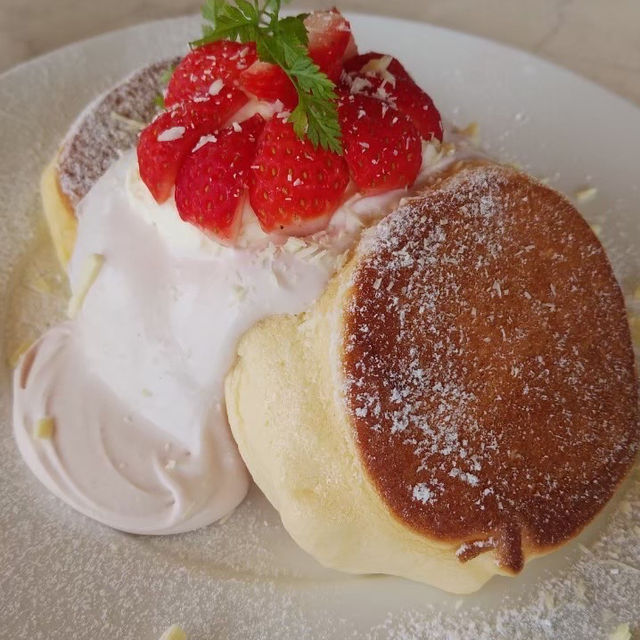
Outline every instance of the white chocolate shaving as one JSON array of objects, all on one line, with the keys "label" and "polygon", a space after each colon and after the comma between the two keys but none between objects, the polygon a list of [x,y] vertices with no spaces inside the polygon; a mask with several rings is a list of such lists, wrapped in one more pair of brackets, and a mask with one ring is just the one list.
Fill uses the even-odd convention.
[{"label": "white chocolate shaving", "polygon": [[214,96],[218,95],[224,86],[224,82],[220,79],[216,79],[210,86],[208,91],[209,95]]},{"label": "white chocolate shaving", "polygon": [[186,130],[184,126],[175,126],[177,127],[172,127],[161,132],[157,137],[157,142],[169,142],[177,140],[181,138],[184,134]]},{"label": "white chocolate shaving", "polygon": [[295,253],[303,249],[306,245],[305,241],[297,237],[292,236],[287,239],[285,244],[283,245],[283,249],[289,253]]},{"label": "white chocolate shaving", "polygon": [[575,191],[574,195],[577,202],[582,203],[590,201],[596,196],[597,192],[597,187],[588,187]]},{"label": "white chocolate shaving", "polygon": [[607,640],[631,640],[631,635],[628,623],[624,623],[618,625],[615,630],[610,633]]},{"label": "white chocolate shaving", "polygon": [[380,76],[385,81],[395,87],[396,81],[396,77],[387,70],[392,60],[391,56],[386,55],[379,58],[375,58],[370,60],[361,68],[361,72],[365,74],[374,74]]},{"label": "white chocolate shaving", "polygon": [[54,422],[53,418],[49,417],[45,417],[37,421],[34,427],[33,434],[35,438],[44,439],[49,439],[52,437],[54,430]]},{"label": "white chocolate shaving", "polygon": [[145,128],[146,124],[145,123],[122,115],[112,110],[111,114],[111,118],[125,125],[131,129],[135,131],[140,131]]},{"label": "white chocolate shaving", "polygon": [[159,640],[187,640],[187,636],[183,629],[177,625],[174,624],[164,631],[164,633],[160,636]]}]

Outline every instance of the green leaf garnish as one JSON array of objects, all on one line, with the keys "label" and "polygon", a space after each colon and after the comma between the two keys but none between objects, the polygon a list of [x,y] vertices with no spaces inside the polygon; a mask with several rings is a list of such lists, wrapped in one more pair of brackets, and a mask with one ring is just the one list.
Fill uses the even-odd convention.
[{"label": "green leaf garnish", "polygon": [[280,17],[281,0],[207,0],[202,8],[202,16],[208,22],[203,27],[203,37],[190,43],[193,48],[224,39],[244,42],[255,42],[259,59],[280,66],[290,79],[298,94],[298,104],[289,117],[296,133],[301,139],[308,138],[312,144],[342,155],[341,132],[338,120],[336,86],[311,59],[307,50],[308,36],[304,23],[307,14],[300,14],[296,16]]},{"label": "green leaf garnish", "polygon": [[165,109],[164,91],[170,80],[177,65],[171,64],[160,74],[159,79],[159,83],[163,90],[154,97],[154,105],[159,109]]}]

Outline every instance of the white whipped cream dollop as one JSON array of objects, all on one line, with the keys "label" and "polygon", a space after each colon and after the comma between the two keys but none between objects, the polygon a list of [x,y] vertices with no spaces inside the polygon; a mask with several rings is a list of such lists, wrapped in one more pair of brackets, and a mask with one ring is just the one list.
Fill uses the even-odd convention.
[{"label": "white whipped cream dollop", "polygon": [[[233,361],[238,338],[258,320],[274,313],[299,313],[318,297],[341,260],[341,254],[355,243],[363,227],[388,213],[407,192],[397,191],[372,198],[352,197],[335,213],[327,230],[304,239],[270,237],[262,232],[249,206],[245,205],[243,234],[237,248],[224,247],[178,216],[173,199],[158,206],[140,180],[134,151],[121,157],[94,186],[78,207],[78,237],[68,272],[74,297],[83,302],[74,318],[46,332],[23,357],[14,375],[14,429],[19,448],[27,464],[48,489],[79,511],[116,529],[143,534],[165,534],[197,529],[226,515],[244,499],[250,479],[229,432],[224,405],[224,379]],[[43,418],[52,418],[54,427],[50,438],[35,438],[34,429]],[[431,154],[422,177],[454,158],[439,158]],[[92,264],[91,285],[85,296],[87,264]]]}]

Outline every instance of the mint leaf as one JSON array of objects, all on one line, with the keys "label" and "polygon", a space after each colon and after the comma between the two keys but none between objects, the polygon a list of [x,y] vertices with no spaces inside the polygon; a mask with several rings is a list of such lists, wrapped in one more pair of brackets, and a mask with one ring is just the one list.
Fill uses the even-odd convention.
[{"label": "mint leaf", "polygon": [[314,145],[342,154],[341,133],[338,118],[335,85],[312,60],[308,53],[308,36],[304,23],[307,14],[280,18],[281,0],[263,0],[261,7],[260,0],[207,0],[202,9],[202,14],[207,23],[203,27],[203,37],[191,43],[192,48],[222,39],[237,40],[244,42],[255,42],[259,60],[280,66],[290,79],[298,94],[298,105],[288,118],[300,138],[306,138]]}]

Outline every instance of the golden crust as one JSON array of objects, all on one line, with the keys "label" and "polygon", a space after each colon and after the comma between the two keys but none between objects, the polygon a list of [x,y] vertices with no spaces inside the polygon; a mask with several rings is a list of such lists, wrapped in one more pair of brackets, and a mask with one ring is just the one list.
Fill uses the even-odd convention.
[{"label": "golden crust", "polygon": [[51,238],[55,248],[58,259],[62,267],[66,268],[69,261],[75,244],[77,229],[77,223],[74,209],[60,187],[58,172],[57,157],[47,166],[42,175],[40,186],[43,210]]},{"label": "golden crust", "polygon": [[344,321],[344,369],[348,410],[363,464],[385,503],[405,525],[431,538],[459,542],[458,556],[462,562],[495,547],[499,564],[507,571],[519,572],[527,555],[543,553],[575,536],[602,508],[629,469],[639,444],[638,385],[623,298],[601,244],[573,206],[556,192],[511,169],[493,164],[466,165],[384,220],[358,258]]}]

